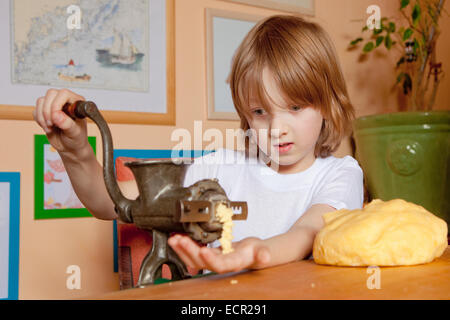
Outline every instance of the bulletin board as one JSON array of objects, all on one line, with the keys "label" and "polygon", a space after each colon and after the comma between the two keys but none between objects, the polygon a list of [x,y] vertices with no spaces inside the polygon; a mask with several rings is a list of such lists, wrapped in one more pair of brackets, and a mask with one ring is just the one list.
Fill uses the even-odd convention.
[{"label": "bulletin board", "polygon": [[16,172],[0,172],[0,300],[18,300],[19,273],[19,245],[20,201],[20,173]]},{"label": "bulletin board", "polygon": [[[35,0],[31,2],[27,0],[8,0],[0,2],[0,37],[6,45],[0,46],[0,119],[32,120],[32,112],[38,98],[45,95],[48,89],[53,88],[58,89],[67,88],[96,103],[108,123],[125,123],[175,125],[175,101],[174,0],[136,0],[132,2],[125,0],[99,0],[95,1],[83,0]],[[79,29],[70,24],[74,13],[73,5],[81,15]]]}]

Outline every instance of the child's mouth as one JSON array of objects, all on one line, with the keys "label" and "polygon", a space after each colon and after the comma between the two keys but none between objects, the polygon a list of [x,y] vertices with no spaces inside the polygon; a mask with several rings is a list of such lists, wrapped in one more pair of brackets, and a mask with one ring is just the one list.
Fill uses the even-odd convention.
[{"label": "child's mouth", "polygon": [[288,152],[292,149],[293,143],[283,143],[285,144],[280,144],[275,146],[279,154],[287,153]]}]

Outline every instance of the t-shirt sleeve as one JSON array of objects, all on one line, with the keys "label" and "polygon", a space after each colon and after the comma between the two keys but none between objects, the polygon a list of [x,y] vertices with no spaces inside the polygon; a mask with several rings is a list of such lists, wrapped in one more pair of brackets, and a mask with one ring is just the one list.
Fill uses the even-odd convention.
[{"label": "t-shirt sleeve", "polygon": [[331,171],[328,177],[324,181],[312,199],[311,204],[326,204],[332,206],[337,210],[344,209],[354,210],[355,209],[361,209],[363,206],[364,197],[363,172],[358,163],[354,158],[347,156],[343,165]]}]

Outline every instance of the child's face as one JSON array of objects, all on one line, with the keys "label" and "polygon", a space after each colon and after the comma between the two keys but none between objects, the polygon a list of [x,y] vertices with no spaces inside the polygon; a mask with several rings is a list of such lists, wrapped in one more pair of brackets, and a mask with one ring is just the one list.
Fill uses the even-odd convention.
[{"label": "child's face", "polygon": [[[272,76],[270,70],[266,69],[263,72],[263,83],[271,102],[271,110],[270,114],[264,110],[260,103],[254,99],[251,99],[249,107],[250,115],[247,119],[251,129],[255,130],[258,147],[263,152],[273,161],[278,164],[278,172],[283,174],[299,172],[304,170],[311,166],[315,160],[314,151],[316,143],[320,135],[323,121],[323,118],[320,111],[315,109],[310,106],[302,106],[288,105]],[[283,148],[278,145],[290,142],[290,146]]]}]

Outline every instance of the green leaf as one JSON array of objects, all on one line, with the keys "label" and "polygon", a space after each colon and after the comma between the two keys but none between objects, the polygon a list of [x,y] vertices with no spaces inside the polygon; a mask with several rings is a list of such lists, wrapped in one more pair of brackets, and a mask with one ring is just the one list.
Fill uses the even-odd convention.
[{"label": "green leaf", "polygon": [[378,29],[376,28],[373,29],[373,34],[376,35],[377,35],[383,32],[383,28]]},{"label": "green leaf", "polygon": [[407,6],[409,5],[410,1],[411,0],[401,0],[401,9],[403,9]]},{"label": "green leaf", "polygon": [[396,67],[398,68],[398,67],[406,61],[405,57],[403,57],[405,56],[401,57],[397,63]]},{"label": "green leaf", "polygon": [[396,84],[399,84],[403,79],[403,85],[402,83],[403,88],[403,92],[406,96],[408,93],[408,92],[412,90],[412,80],[409,74],[407,73],[402,72],[398,75]]},{"label": "green leaf", "polygon": [[413,30],[409,28],[407,29],[406,29],[403,35],[403,41],[405,41],[409,39],[412,35],[413,34]]},{"label": "green leaf", "polygon": [[351,41],[350,45],[353,46],[354,46],[360,42],[363,41],[363,38],[358,38],[356,39],[352,41]]},{"label": "green leaf", "polygon": [[378,47],[383,42],[384,38],[384,36],[379,36],[376,40],[376,47]]},{"label": "green leaf", "polygon": [[364,32],[370,29],[369,28],[367,25],[362,28],[362,32]]},{"label": "green leaf", "polygon": [[366,54],[367,53],[373,50],[374,48],[375,47],[373,42],[369,42],[364,46],[363,50]]},{"label": "green leaf", "polygon": [[388,32],[393,33],[396,31],[396,27],[395,23],[391,22],[389,22]]},{"label": "green leaf", "polygon": [[414,39],[413,52],[415,54],[417,54],[418,51],[420,46],[418,41],[416,40],[418,39]]},{"label": "green leaf", "polygon": [[405,74],[406,73],[402,72],[398,75],[397,79],[396,84],[400,83],[405,75]]},{"label": "green leaf", "polygon": [[392,40],[390,36],[390,34],[388,34],[385,38],[385,47],[390,50],[392,46]]},{"label": "green leaf", "polygon": [[409,74],[405,73],[404,74],[403,91],[406,96],[412,89],[412,80]]},{"label": "green leaf", "polygon": [[416,4],[413,9],[412,15],[413,23],[414,26],[417,26],[418,21],[419,22],[421,15],[421,9],[419,5],[420,4]]}]

